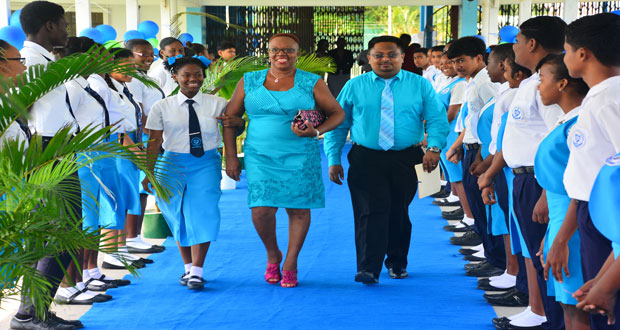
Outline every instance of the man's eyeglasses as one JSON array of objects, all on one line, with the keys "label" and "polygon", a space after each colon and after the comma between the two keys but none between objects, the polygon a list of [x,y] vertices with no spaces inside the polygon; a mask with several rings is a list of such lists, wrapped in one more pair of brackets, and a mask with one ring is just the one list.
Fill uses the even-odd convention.
[{"label": "man's eyeglasses", "polygon": [[26,58],[2,58],[4,59],[0,59],[1,60],[13,60],[18,61],[23,65],[25,65],[26,61]]},{"label": "man's eyeglasses", "polygon": [[386,56],[390,59],[394,59],[399,57],[403,54],[397,53],[392,53],[384,54],[380,53],[376,53],[374,54],[368,54],[372,57],[379,60]]},{"label": "man's eyeglasses", "polygon": [[292,54],[297,52],[297,49],[293,48],[269,48],[268,50],[270,54],[277,54],[281,51],[282,51],[287,54]]}]

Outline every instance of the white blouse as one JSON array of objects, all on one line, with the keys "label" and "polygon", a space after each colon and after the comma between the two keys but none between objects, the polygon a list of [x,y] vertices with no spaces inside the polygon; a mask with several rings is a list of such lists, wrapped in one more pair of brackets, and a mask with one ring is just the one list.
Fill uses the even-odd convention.
[{"label": "white blouse", "polygon": [[178,85],[173,79],[170,71],[168,71],[163,64],[157,67],[149,72],[149,76],[157,81],[162,89],[166,96],[170,95],[171,92],[175,90]]},{"label": "white blouse", "polygon": [[80,129],[85,129],[89,124],[93,129],[94,127],[101,128],[105,127],[105,114],[104,109],[95,98],[90,95],[85,89],[89,85],[87,80],[82,77],[79,77],[65,84],[74,113],[79,125]]},{"label": "white blouse", "polygon": [[[110,123],[115,124],[115,130],[118,130],[122,132],[130,132],[136,130],[135,109],[131,103],[125,101],[121,98],[120,94],[109,87],[104,79],[98,75],[92,75],[87,79],[92,89],[98,93],[104,100],[108,109],[110,117]],[[122,85],[120,90],[122,94]],[[116,82],[112,78],[113,83]]]},{"label": "white blouse", "polygon": [[[150,130],[163,130],[163,148],[168,151],[179,153],[190,153],[189,134],[189,108],[187,103],[188,97],[181,93],[168,97],[155,103],[152,108],[148,117],[145,127]],[[195,102],[193,106],[199,120],[204,150],[211,150],[217,148],[221,142],[221,137],[218,125],[218,120],[214,118],[221,115],[224,111],[228,103],[224,98],[199,92],[199,93],[192,98]]]},{"label": "white blouse", "polygon": [[142,103],[144,113],[147,117],[150,111],[150,110],[155,103],[166,96],[161,93],[164,92],[154,88],[150,88],[140,81],[136,79],[132,79],[132,81],[126,84],[133,96],[136,101]]}]

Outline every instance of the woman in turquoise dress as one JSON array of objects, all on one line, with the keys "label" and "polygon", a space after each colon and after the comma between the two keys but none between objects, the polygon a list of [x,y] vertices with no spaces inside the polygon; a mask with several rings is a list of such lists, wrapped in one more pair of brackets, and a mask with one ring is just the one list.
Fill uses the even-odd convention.
[{"label": "woman in turquoise dress", "polygon": [[580,79],[571,78],[563,61],[563,55],[549,55],[541,62],[540,71],[540,83],[538,87],[542,103],[546,106],[556,104],[562,108],[564,114],[557,123],[555,128],[551,130],[539,145],[536,155],[534,168],[537,180],[546,193],[548,208],[549,225],[543,242],[543,258],[547,258],[549,252],[552,247],[557,250],[568,249],[567,264],[563,267],[558,267],[556,263],[551,263],[548,259],[545,265],[545,272],[553,264],[550,271],[554,276],[548,276],[547,283],[547,291],[549,296],[555,296],[556,301],[560,302],[564,312],[565,323],[567,329],[581,329],[590,323],[588,314],[576,308],[577,300],[571,295],[584,284],[581,269],[580,242],[579,234],[574,223],[574,233],[566,243],[556,238],[559,232],[568,228],[564,224],[570,200],[563,184],[563,174],[566,169],[570,152],[567,145],[567,139],[569,131],[576,121],[580,109],[580,105],[588,90],[587,85]]},{"label": "woman in turquoise dress", "polygon": [[[291,34],[275,34],[269,41],[269,57],[271,65],[269,69],[245,74],[238,84],[226,110],[226,116],[241,117],[245,111],[250,121],[244,146],[245,164],[248,186],[248,201],[254,225],[265,246],[267,254],[267,268],[264,279],[270,284],[280,283],[281,287],[293,287],[297,285],[297,259],[309,228],[311,208],[324,208],[325,196],[322,178],[319,136],[337,127],[345,118],[344,112],[319,76],[297,69],[295,65],[299,51],[298,38]],[[224,139],[227,175],[238,181],[241,170],[237,154],[235,137],[238,128],[224,125]],[[278,208],[285,208],[289,217],[289,241],[287,254],[280,272],[283,255],[278,246],[275,229],[275,215]],[[295,115],[300,110],[320,109],[327,118],[320,126],[314,127],[308,123],[305,129],[292,124]]]}]

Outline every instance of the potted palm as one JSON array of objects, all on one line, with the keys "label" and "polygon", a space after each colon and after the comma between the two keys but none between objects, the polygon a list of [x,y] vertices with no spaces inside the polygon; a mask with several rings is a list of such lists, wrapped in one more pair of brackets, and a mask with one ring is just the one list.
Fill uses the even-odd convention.
[{"label": "potted palm", "polygon": [[[165,185],[167,178],[150,172],[147,165],[152,160],[133,154],[129,148],[114,142],[103,142],[111,133],[111,128],[95,129],[87,127],[75,135],[71,134],[69,128],[62,129],[53,137],[44,152],[42,148],[42,138],[36,135],[31,138],[28,149],[22,142],[8,140],[0,149],[0,258],[0,298],[20,299],[20,296],[35,303],[37,317],[45,318],[51,302],[46,290],[50,283],[31,267],[34,262],[46,256],[55,255],[63,251],[68,252],[74,259],[79,250],[88,249],[109,252],[107,241],[97,232],[83,231],[80,223],[81,215],[70,213],[73,189],[62,183],[81,167],[87,166],[104,157],[123,157],[130,160],[146,172],[159,196],[168,199],[169,192]],[[86,53],[73,55],[47,65],[30,67],[28,71],[11,79],[0,78],[0,137],[19,116],[28,117],[27,109],[37,100],[58,86],[77,77],[116,71],[124,73],[149,85],[155,84],[139,74],[134,66],[113,60],[113,55],[96,47]],[[99,156],[77,162],[76,155],[95,151]]]}]

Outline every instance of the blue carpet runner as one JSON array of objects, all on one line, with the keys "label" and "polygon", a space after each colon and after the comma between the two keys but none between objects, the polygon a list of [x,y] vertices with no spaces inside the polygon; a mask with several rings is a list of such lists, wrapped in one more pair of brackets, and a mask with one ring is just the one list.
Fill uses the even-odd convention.
[{"label": "blue carpet runner", "polygon": [[[127,277],[133,282],[130,286],[109,290],[114,299],[108,302],[94,305],[81,319],[88,329],[380,329],[493,329],[490,320],[496,316],[491,306],[484,302],[481,291],[476,289],[477,279],[464,276],[463,261],[457,251],[459,247],[448,244],[451,234],[441,229],[446,223],[441,217],[439,208],[431,204],[432,198],[415,199],[410,208],[413,230],[408,268],[409,278],[401,280],[390,279],[384,268],[378,285],[366,286],[352,281],[356,271],[353,219],[349,193],[346,185],[339,186],[328,181],[326,160],[323,155],[323,178],[326,188],[326,209],[312,210],[312,224],[299,260],[299,287],[291,289],[282,288],[278,285],[268,285],[262,277],[267,263],[264,248],[253,227],[247,205],[247,183],[242,179],[235,191],[224,191],[220,204],[222,216],[221,230],[217,241],[212,244],[207,256],[204,271],[206,286],[202,292],[192,292],[178,284],[178,279],[183,271],[183,266],[177,247],[171,239],[166,240],[166,252],[150,256],[156,262],[141,270],[139,278]],[[277,231],[281,250],[286,251],[288,222],[284,209],[277,213]],[[345,155],[349,147],[345,145]]]}]

